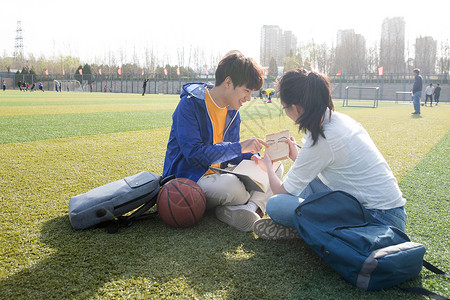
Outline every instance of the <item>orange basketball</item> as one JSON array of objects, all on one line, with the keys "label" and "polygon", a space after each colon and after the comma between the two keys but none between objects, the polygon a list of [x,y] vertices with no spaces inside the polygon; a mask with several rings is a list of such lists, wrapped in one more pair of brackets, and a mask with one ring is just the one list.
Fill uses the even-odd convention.
[{"label": "orange basketball", "polygon": [[157,200],[158,212],[163,221],[169,225],[175,227],[188,227],[197,223],[202,217],[205,211],[206,205],[206,198],[203,191],[198,184],[191,180],[186,178],[177,178],[166,183],[161,189],[158,195]]}]

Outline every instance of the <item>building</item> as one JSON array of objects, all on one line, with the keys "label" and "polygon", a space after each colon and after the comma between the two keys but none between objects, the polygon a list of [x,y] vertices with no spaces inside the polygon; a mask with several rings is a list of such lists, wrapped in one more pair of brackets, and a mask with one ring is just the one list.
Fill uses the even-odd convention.
[{"label": "building", "polygon": [[380,46],[380,65],[383,66],[384,73],[404,73],[406,68],[405,63],[405,22],[403,17],[395,17],[393,18],[385,18],[383,21],[382,26]]},{"label": "building", "polygon": [[283,64],[284,62],[284,58],[287,56],[291,56],[295,55],[296,50],[297,46],[297,39],[295,35],[294,35],[292,31],[285,31],[282,35],[280,49],[280,53],[282,54]]},{"label": "building", "polygon": [[366,42],[364,37],[360,34],[355,33],[355,32],[352,28],[347,30],[338,30],[337,35],[337,40],[335,56],[336,71],[340,70],[345,73],[364,73],[366,70]]},{"label": "building", "polygon": [[278,66],[283,66],[285,57],[295,54],[297,46],[297,39],[292,31],[283,31],[279,26],[275,25],[264,25],[261,29],[260,52],[260,62],[262,66],[267,67],[269,66],[271,58],[274,58]]},{"label": "building", "polygon": [[421,69],[421,73],[426,74],[435,74],[437,41],[435,41],[431,36],[422,37],[416,38],[415,49],[415,53],[414,66]]}]

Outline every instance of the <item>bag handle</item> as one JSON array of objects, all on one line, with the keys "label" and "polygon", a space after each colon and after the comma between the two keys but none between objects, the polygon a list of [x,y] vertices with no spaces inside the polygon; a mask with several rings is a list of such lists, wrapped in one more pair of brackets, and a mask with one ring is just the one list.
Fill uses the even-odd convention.
[{"label": "bag handle", "polygon": [[[339,194],[346,197],[345,201],[351,201],[355,204],[364,220],[362,224],[366,224],[369,222],[378,222],[368,211],[354,196],[344,191],[338,190],[328,191],[316,193],[310,195],[302,202],[299,205],[295,210],[296,214],[300,216],[301,214],[302,207],[306,206],[311,203],[319,201],[324,198],[329,197],[333,197],[332,194]],[[345,226],[354,226],[352,225],[342,225]]]},{"label": "bag handle", "polygon": [[167,176],[163,178],[161,178],[160,182],[160,186],[162,186],[171,180],[176,178],[176,176],[174,175],[170,175],[168,176]]},{"label": "bag handle", "polygon": [[[431,291],[424,288],[417,287],[403,288],[401,287],[399,288],[405,291],[412,292],[423,295],[436,300],[450,300],[450,299],[435,293]],[[438,268],[430,263],[424,260],[423,261],[423,266],[432,272],[436,274],[441,275],[446,279],[450,279],[450,274],[448,274]]]}]

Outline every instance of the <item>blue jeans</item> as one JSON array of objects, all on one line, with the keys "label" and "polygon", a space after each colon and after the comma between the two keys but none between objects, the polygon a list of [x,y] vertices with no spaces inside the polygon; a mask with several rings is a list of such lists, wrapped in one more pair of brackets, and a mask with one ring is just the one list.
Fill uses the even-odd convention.
[{"label": "blue jeans", "polygon": [[[305,188],[299,196],[295,196],[288,194],[280,194],[272,196],[268,201],[266,205],[266,211],[274,223],[288,227],[295,228],[294,218],[295,214],[295,210],[304,199],[310,195],[316,193],[328,191],[332,191],[329,187],[322,183],[320,179],[316,178]],[[383,224],[392,225],[398,228],[404,232],[406,223],[406,213],[403,206],[387,210],[371,209],[368,210],[372,216]]]},{"label": "blue jeans", "polygon": [[419,91],[413,94],[413,104],[415,112],[416,113],[420,114],[420,100],[422,92],[423,91]]}]

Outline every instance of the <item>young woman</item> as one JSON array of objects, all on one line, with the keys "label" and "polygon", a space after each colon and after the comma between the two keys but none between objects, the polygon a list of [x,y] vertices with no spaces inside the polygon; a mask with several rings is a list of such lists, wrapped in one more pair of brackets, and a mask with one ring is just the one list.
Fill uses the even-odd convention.
[{"label": "young woman", "polygon": [[329,82],[325,76],[315,72],[306,72],[303,68],[285,73],[279,83],[280,98],[286,115],[299,125],[299,129],[305,132],[304,145],[299,152],[293,137],[287,140],[290,148],[290,158],[295,162],[282,181],[274,173],[271,167],[272,161],[268,155],[258,162],[268,171],[271,188],[274,196],[269,199],[266,208],[269,218],[261,219],[255,222],[253,228],[255,233],[262,238],[270,239],[298,237],[293,219],[297,207],[305,198],[314,193],[335,190],[341,190],[351,194],[378,220],[386,224],[393,225],[404,231],[406,222],[405,202],[397,182],[385,160],[362,125],[348,116],[334,111]]}]

